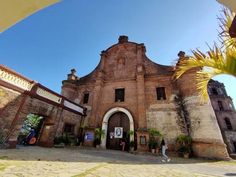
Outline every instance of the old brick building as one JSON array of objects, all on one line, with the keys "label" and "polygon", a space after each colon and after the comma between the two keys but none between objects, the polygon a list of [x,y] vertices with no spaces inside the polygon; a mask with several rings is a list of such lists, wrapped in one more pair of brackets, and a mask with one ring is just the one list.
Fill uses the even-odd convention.
[{"label": "old brick building", "polygon": [[43,118],[42,126],[39,129],[37,140],[36,144],[49,147],[53,146],[53,142],[55,137],[61,135],[65,131],[70,130],[76,137],[79,133],[79,128],[86,110],[85,108],[77,104],[72,102],[61,95],[58,94],[38,83],[29,79],[10,69],[0,64],[0,148],[3,144],[11,148],[16,147],[18,136],[26,118],[30,114],[36,114],[42,116]]},{"label": "old brick building", "polygon": [[227,95],[224,84],[217,81],[211,80],[208,85],[208,91],[211,102],[212,105],[215,112],[216,118],[217,118],[220,129],[221,129],[224,140],[227,145],[229,153],[231,154],[236,153],[236,113],[231,97]]},{"label": "old brick building", "polygon": [[[135,136],[131,135],[130,140],[135,139],[138,151],[148,150],[147,142],[149,137],[146,129],[153,128],[158,130],[163,134],[169,145],[170,149],[174,149],[175,140],[178,135],[185,133],[181,126],[181,122],[177,113],[177,109],[175,99],[176,95],[181,94],[186,101],[186,106],[189,113],[189,119],[191,134],[193,141],[193,149],[195,155],[204,157],[227,158],[228,155],[214,112],[210,103],[201,103],[200,99],[197,94],[195,82],[195,77],[196,70],[192,70],[187,73],[176,82],[172,80],[174,72],[174,67],[157,64],[151,61],[146,55],[146,50],[144,45],[128,41],[128,36],[120,36],[118,43],[101,52],[101,57],[100,62],[93,72],[81,78],[76,76],[75,70],[72,70],[67,79],[63,81],[62,91],[62,95],[73,101],[86,107],[88,112],[84,122],[85,132],[85,144],[92,145],[94,128],[101,127],[105,132],[105,136],[102,140],[102,148],[119,149],[119,139],[114,137],[114,130],[119,127],[123,128],[123,137],[131,130],[135,130]],[[185,57],[183,52],[179,52],[180,59]]]}]

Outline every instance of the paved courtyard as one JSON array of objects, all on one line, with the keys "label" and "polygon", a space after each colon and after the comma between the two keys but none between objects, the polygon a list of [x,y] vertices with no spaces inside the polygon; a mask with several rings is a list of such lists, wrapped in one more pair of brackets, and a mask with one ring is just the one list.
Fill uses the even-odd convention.
[{"label": "paved courtyard", "polygon": [[70,176],[79,177],[123,177],[121,176],[130,177],[152,177],[156,176],[177,177],[183,177],[187,176],[191,177],[196,176],[202,177],[209,176],[236,176],[236,161],[215,161],[199,159],[185,159],[174,157],[171,158],[171,162],[167,163],[163,163],[160,157],[149,155],[136,155],[125,152],[108,150],[103,150],[91,148],[87,149],[83,148],[64,148],[60,149],[35,147],[20,147],[17,149],[0,150],[0,176],[7,177],[31,177],[35,176],[54,177],[72,177]]}]

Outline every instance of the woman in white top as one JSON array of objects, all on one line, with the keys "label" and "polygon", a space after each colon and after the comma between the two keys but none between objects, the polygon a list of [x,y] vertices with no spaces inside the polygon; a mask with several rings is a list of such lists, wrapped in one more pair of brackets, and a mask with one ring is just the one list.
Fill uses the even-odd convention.
[{"label": "woman in white top", "polygon": [[162,155],[164,159],[161,161],[165,162],[169,162],[170,160],[166,154],[166,149],[168,149],[168,148],[163,138],[161,142]]}]

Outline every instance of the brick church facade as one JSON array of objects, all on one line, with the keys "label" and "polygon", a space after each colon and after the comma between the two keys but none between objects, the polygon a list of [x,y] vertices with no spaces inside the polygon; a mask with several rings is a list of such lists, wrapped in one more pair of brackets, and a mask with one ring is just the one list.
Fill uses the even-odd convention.
[{"label": "brick church facade", "polygon": [[[120,36],[118,42],[102,52],[100,62],[96,68],[89,74],[83,77],[79,78],[74,69],[68,76],[67,80],[63,80],[62,95],[78,104],[87,108],[87,115],[83,123],[84,131],[85,135],[91,135],[90,138],[85,138],[85,145],[92,145],[94,129],[99,127],[105,130],[105,137],[102,137],[101,146],[104,148],[117,149],[119,145],[119,141],[114,136],[114,130],[118,127],[122,128],[124,137],[130,130],[136,133],[129,138],[136,141],[138,151],[147,151],[149,137],[147,131],[150,128],[154,128],[162,133],[168,143],[170,150],[174,150],[175,142],[178,135],[186,133],[182,126],[178,113],[175,99],[176,95],[181,94],[186,101],[186,106],[189,116],[189,127],[191,136],[193,140],[193,151],[196,156],[204,157],[227,158],[228,154],[212,107],[210,103],[202,103],[197,93],[195,82],[195,76],[196,70],[192,70],[185,74],[177,81],[173,81],[173,75],[175,70],[175,66],[166,66],[154,63],[146,55],[146,50],[144,45],[128,41],[128,36]],[[184,52],[180,52],[178,56],[180,60],[185,57]]]}]

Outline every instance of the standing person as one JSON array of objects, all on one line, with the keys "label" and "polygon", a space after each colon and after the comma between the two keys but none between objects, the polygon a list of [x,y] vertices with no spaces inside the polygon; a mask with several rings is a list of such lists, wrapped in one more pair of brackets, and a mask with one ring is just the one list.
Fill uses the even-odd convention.
[{"label": "standing person", "polygon": [[122,152],[123,150],[124,152],[126,143],[123,137],[120,144],[122,147]]},{"label": "standing person", "polygon": [[168,149],[168,148],[165,142],[164,137],[161,142],[162,155],[164,159],[163,158],[162,162],[169,162],[170,161],[170,157],[169,159],[168,156],[166,154],[166,149]]}]

